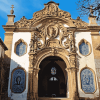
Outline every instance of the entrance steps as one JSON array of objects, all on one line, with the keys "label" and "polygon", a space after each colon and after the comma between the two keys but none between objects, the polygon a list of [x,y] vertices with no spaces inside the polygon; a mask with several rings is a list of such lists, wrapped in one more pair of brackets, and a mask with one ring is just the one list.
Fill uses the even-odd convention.
[{"label": "entrance steps", "polygon": [[39,97],[38,100],[71,100],[71,98],[62,98],[50,97]]}]

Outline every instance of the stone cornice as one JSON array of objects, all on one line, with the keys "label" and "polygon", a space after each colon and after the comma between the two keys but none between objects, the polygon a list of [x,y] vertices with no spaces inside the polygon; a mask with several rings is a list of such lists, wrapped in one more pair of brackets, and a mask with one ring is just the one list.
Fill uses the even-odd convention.
[{"label": "stone cornice", "polygon": [[[14,25],[2,25],[2,26],[7,33],[7,31],[10,32],[27,32],[38,31],[38,28],[34,27],[28,28],[24,27],[20,28],[16,28],[16,26]],[[88,26],[85,28],[78,28],[74,26],[72,27],[68,27],[69,30],[76,32],[99,32],[100,28],[100,26]]]},{"label": "stone cornice", "polygon": [[15,28],[15,26],[13,25],[2,25],[2,26],[6,32],[14,32]]},{"label": "stone cornice", "polygon": [[100,30],[100,26],[87,26],[87,29],[91,31],[92,32],[98,32]]}]

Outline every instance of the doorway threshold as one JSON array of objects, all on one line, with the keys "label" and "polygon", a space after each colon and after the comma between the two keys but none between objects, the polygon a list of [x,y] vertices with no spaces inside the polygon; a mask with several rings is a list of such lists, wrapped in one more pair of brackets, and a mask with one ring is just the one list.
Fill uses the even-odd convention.
[{"label": "doorway threshold", "polygon": [[71,100],[71,98],[67,98],[59,97],[38,97],[38,100]]}]

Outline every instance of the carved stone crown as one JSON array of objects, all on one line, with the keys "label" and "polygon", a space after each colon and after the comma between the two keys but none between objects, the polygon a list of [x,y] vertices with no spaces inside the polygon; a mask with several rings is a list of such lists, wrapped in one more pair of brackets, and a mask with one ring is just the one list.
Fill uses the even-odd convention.
[{"label": "carved stone crown", "polygon": [[85,22],[84,22],[80,19],[79,18],[75,20],[71,18],[71,14],[68,12],[64,11],[60,9],[59,8],[58,6],[59,4],[52,1],[51,1],[46,4],[43,5],[45,6],[43,10],[38,11],[33,14],[33,18],[29,20],[28,21],[25,17],[21,18],[21,20],[16,22],[15,25],[16,28],[30,28],[37,22],[47,18],[56,18],[64,20],[67,22],[71,23],[70,24],[69,26],[73,27],[82,28],[86,27],[89,25]]},{"label": "carved stone crown", "polygon": [[45,17],[52,16],[66,18],[71,19],[71,17],[70,13],[59,9],[58,6],[59,4],[56,3],[52,1],[50,2],[49,2],[46,4],[44,4],[45,8],[42,10],[34,13],[33,16],[33,20],[36,20],[34,21],[41,19],[42,16],[42,18]]}]

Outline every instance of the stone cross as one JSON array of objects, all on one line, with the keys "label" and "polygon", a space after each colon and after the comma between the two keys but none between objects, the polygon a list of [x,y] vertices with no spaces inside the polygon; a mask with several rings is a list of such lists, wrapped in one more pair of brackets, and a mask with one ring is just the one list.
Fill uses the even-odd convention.
[{"label": "stone cross", "polygon": [[14,5],[10,5],[13,6],[11,8],[13,9],[9,12],[12,14],[14,13],[14,9],[13,11]]},{"label": "stone cross", "polygon": [[10,5],[13,7],[11,7],[13,11],[14,5]]}]

